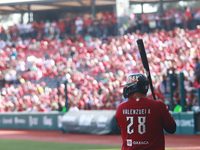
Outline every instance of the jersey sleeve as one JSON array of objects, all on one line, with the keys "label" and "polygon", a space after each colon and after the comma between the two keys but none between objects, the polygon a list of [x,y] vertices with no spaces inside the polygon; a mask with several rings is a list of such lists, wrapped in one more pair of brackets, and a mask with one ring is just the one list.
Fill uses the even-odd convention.
[{"label": "jersey sleeve", "polygon": [[161,101],[160,100],[159,105],[160,111],[162,116],[161,116],[164,129],[165,128],[166,128],[174,126],[176,124],[173,118],[169,112],[168,106],[164,103]]}]

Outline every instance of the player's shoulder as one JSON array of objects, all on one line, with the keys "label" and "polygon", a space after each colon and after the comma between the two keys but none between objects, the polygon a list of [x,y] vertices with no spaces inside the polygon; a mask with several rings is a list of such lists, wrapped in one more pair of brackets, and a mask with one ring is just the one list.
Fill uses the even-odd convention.
[{"label": "player's shoulder", "polygon": [[164,106],[165,106],[165,103],[164,102],[159,100],[155,100],[147,98],[148,101],[155,104],[155,105]]},{"label": "player's shoulder", "polygon": [[123,107],[125,105],[127,105],[125,104],[129,101],[125,101],[121,103],[117,106],[119,107]]},{"label": "player's shoulder", "polygon": [[117,106],[117,108],[118,110],[123,108],[126,107],[126,106],[128,102],[129,101],[125,101],[121,103]]},{"label": "player's shoulder", "polygon": [[161,108],[165,108],[166,106],[166,105],[163,101],[159,100],[154,100],[157,106]]},{"label": "player's shoulder", "polygon": [[161,105],[165,105],[165,103],[163,101],[159,100],[155,100],[157,104]]}]

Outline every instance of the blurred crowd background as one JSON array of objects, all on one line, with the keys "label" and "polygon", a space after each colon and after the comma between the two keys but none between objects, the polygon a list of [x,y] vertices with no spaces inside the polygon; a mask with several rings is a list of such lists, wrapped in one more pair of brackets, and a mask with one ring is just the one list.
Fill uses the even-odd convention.
[{"label": "blurred crowd background", "polygon": [[42,20],[39,22],[33,21],[26,24],[22,23],[11,26],[6,30],[0,24],[0,34],[1,39],[5,41],[8,39],[12,41],[16,41],[19,36],[22,40],[35,39],[40,41],[47,37],[57,38],[62,39],[69,39],[73,42],[79,40],[82,38],[87,41],[94,37],[105,37],[121,35],[134,32],[147,33],[152,33],[155,29],[159,29],[159,30],[163,29],[167,31],[173,30],[176,26],[185,29],[194,30],[200,22],[200,8],[190,9],[186,8],[180,11],[173,9],[165,11],[166,12],[162,14],[158,13],[138,14],[131,14],[127,22],[123,22],[121,26],[118,27],[117,21],[116,14],[107,11],[105,12],[100,12],[95,15],[97,16],[92,18],[90,14],[85,14],[80,17],[72,18],[64,18],[57,21]]},{"label": "blurred crowd background", "polygon": [[[150,67],[153,82],[157,99],[163,101],[170,107],[169,73],[173,76],[172,84],[173,88],[173,103],[175,111],[180,107],[180,99],[179,72],[184,72],[184,83],[186,107],[187,112],[198,108],[197,90],[200,86],[200,64],[199,60],[200,56],[200,9],[185,9],[184,11],[168,10],[163,15],[156,14],[130,15],[129,22],[124,22],[122,26],[118,27],[115,14],[108,12],[102,13],[98,13],[96,18],[92,18],[86,14],[82,17],[60,19],[59,21],[52,21],[30,22],[26,24],[20,23],[10,27],[6,30],[0,24],[0,112],[5,112],[64,111],[92,110],[115,109],[122,102],[127,100],[122,95],[123,87],[120,85],[126,80],[126,76],[130,73],[144,73],[136,42],[137,38],[143,38]],[[152,97],[150,89],[147,97]]]}]

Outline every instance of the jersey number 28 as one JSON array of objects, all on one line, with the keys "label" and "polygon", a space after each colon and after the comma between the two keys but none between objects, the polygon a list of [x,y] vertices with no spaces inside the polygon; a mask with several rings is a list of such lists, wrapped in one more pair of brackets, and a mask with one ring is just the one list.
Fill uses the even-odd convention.
[{"label": "jersey number 28", "polygon": [[[146,124],[145,126],[146,121],[146,117],[139,117],[138,115],[137,119],[138,117],[138,133],[140,134],[144,134],[146,131]],[[133,134],[134,132],[134,128],[133,130],[132,126],[134,123],[134,117],[132,116],[127,116],[126,119],[126,121],[130,121],[130,122],[127,127],[127,133],[129,134]]]}]

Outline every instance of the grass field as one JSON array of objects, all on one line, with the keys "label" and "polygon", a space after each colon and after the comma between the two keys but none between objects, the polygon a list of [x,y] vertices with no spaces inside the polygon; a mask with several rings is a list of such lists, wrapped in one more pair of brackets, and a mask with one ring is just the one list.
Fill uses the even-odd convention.
[{"label": "grass field", "polygon": [[[114,146],[98,145],[79,144],[62,143],[50,142],[42,142],[30,141],[12,140],[0,140],[0,149],[5,150],[118,150],[122,149],[118,146]],[[167,149],[165,150],[169,150],[171,149]]]},{"label": "grass field", "polygon": [[114,146],[96,145],[78,144],[63,143],[49,142],[43,142],[29,141],[11,140],[0,140],[0,149],[5,150],[120,150],[120,147],[118,146]]}]

